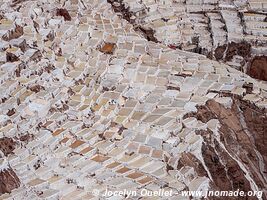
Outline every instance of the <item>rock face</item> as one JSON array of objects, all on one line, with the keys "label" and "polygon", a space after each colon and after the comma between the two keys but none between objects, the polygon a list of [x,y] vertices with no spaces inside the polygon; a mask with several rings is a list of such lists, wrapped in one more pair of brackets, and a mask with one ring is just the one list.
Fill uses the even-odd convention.
[{"label": "rock face", "polygon": [[204,139],[204,142],[202,148],[202,154],[208,170],[212,177],[212,187],[216,190],[235,190],[239,189],[243,191],[249,191],[255,189],[264,190],[266,199],[267,178],[266,174],[267,170],[267,144],[266,146],[267,139],[266,135],[267,129],[267,118],[266,109],[261,109],[249,102],[243,101],[236,97],[231,97],[233,102],[231,108],[226,108],[222,105],[214,100],[208,101],[205,106],[200,106],[197,112],[193,114],[197,119],[205,123],[215,119],[219,121],[219,126],[218,130],[203,130],[197,131],[197,134],[202,135]]},{"label": "rock face", "polygon": [[0,138],[0,150],[5,154],[3,155],[7,156],[12,153],[15,148],[16,143],[12,138],[4,137],[2,138]]},{"label": "rock face", "polygon": [[[259,81],[235,69],[245,67],[255,55],[264,55],[266,48],[266,15],[261,11],[267,7],[267,2],[235,0],[194,0],[180,1],[162,0],[158,1],[144,0],[72,0],[66,1],[50,0],[24,1],[20,0],[12,2],[6,0],[0,4],[0,55],[0,180],[1,194],[0,199],[12,199],[22,197],[26,199],[143,199],[151,198],[140,195],[143,189],[154,191],[164,189],[175,192],[172,197],[154,197],[158,199],[193,199],[188,196],[181,197],[181,192],[188,191],[229,190],[256,191],[261,190],[266,193],[266,132],[267,84],[263,81]],[[137,196],[101,197],[107,188],[118,191],[129,189],[136,192]],[[255,71],[253,66],[261,66],[263,61],[255,59],[251,68],[253,74],[263,74]],[[236,199],[255,199],[255,197],[239,197]],[[246,10],[258,10],[250,13]]]},{"label": "rock face", "polygon": [[252,45],[247,42],[243,42],[239,43],[231,42],[231,43],[220,46],[217,47],[214,52],[214,56],[218,61],[229,62],[235,62],[235,56],[239,56],[240,60],[239,61],[239,65],[237,68],[238,70],[245,69],[245,72],[252,77],[261,80],[267,81],[267,56],[258,56],[252,55],[251,50],[251,46]]},{"label": "rock face", "polygon": [[9,168],[8,169],[4,169],[4,170],[0,172],[0,195],[5,193],[9,193],[14,189],[19,187],[20,185],[20,181],[16,174],[13,170],[14,169]]},{"label": "rock face", "polygon": [[252,60],[248,70],[248,74],[252,77],[257,79],[267,81],[267,56],[257,56],[252,59],[254,60]]}]

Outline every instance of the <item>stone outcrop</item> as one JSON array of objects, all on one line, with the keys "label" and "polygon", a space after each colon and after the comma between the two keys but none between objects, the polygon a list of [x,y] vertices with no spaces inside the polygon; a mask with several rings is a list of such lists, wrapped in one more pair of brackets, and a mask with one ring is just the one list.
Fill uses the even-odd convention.
[{"label": "stone outcrop", "polygon": [[4,194],[5,193],[9,193],[14,189],[19,187],[20,185],[20,181],[16,174],[13,170],[14,169],[9,168],[7,169],[3,169],[5,170],[0,171],[0,195]]},{"label": "stone outcrop", "polygon": [[[219,126],[218,130],[200,130],[196,132],[204,138],[204,142],[202,148],[202,153],[204,160],[204,162],[213,179],[212,186],[215,190],[237,190],[248,191],[253,190],[255,186],[260,190],[264,190],[266,199],[266,190],[267,182],[266,178],[267,164],[267,148],[266,144],[267,140],[266,136],[267,126],[266,122],[267,118],[266,109],[261,109],[247,101],[241,100],[237,97],[226,97],[231,98],[232,104],[230,108],[227,108],[214,100],[210,100],[203,106],[199,106],[197,113],[193,113],[185,117],[193,116],[205,123],[214,123],[210,120],[219,120]],[[252,179],[254,183],[250,183]]]},{"label": "stone outcrop", "polygon": [[58,16],[62,16],[63,17],[65,21],[71,21],[71,17],[69,13],[66,9],[62,8],[57,8],[56,11],[56,15]]},{"label": "stone outcrop", "polygon": [[266,30],[265,32],[266,9],[259,3],[259,7],[255,6],[253,2],[247,1],[228,1],[218,0],[213,2],[204,2],[199,0],[193,1],[173,1],[161,3],[157,2],[151,2],[147,0],[142,1],[122,0],[108,0],[117,14],[135,26],[137,31],[141,31],[149,41],[159,42],[173,49],[179,49],[205,55],[209,58],[217,60],[226,63],[234,68],[249,74],[248,67],[254,57],[266,54]]},{"label": "stone outcrop", "polygon": [[13,153],[13,149],[14,150],[16,146],[16,142],[11,138],[5,137],[1,138],[0,139],[0,149],[4,154],[5,156],[9,156],[8,155]]}]

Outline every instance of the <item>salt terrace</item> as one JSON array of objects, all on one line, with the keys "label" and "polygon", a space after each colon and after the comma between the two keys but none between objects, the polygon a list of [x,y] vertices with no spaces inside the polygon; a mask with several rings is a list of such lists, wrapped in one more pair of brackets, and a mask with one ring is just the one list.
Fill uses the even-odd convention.
[{"label": "salt terrace", "polygon": [[[170,5],[172,1],[166,0],[161,14],[147,14],[143,20],[130,23],[114,10],[114,2],[103,0],[82,0],[58,1],[51,0],[25,1],[15,1],[3,0],[0,6],[0,65],[0,153],[0,199],[99,199],[91,192],[94,188],[100,191],[125,189],[139,191],[144,188],[153,191],[163,188],[176,191],[189,190],[205,190],[212,188],[234,190],[238,188],[245,190],[266,190],[266,134],[267,85],[265,81],[257,80],[223,62],[216,61],[183,48],[170,48],[170,44],[186,40],[187,34],[174,34],[190,31],[184,27],[179,32],[175,25],[178,19],[172,13],[185,12],[184,7]],[[263,14],[248,14],[244,15],[247,30],[251,35],[244,35],[249,40],[258,40],[261,45],[255,47],[255,52],[266,53],[266,19]],[[209,50],[227,36],[221,27],[218,13],[210,13],[203,19],[214,25],[210,28],[216,33],[212,41],[196,22],[194,30],[201,32],[199,42]],[[230,20],[236,16],[236,11],[228,7],[227,1],[219,1],[226,7],[222,14],[229,31],[228,37],[240,39],[238,20]],[[141,24],[139,29],[147,26],[143,21],[152,25],[156,32],[155,36],[158,41],[149,41],[142,32],[136,29],[136,24]],[[267,3],[263,0],[249,0],[246,5],[253,9],[266,11]],[[203,1],[186,1],[185,9],[199,12],[199,7],[195,2],[203,3]],[[125,0],[130,6],[130,11],[140,9],[135,1]],[[204,1],[202,9],[210,9],[215,1]],[[184,15],[200,21],[203,14]],[[189,199],[178,194],[166,199]],[[144,0],[143,5],[158,5],[153,1]],[[164,199],[163,197],[142,197],[142,199]],[[171,19],[165,22],[157,20],[163,17]],[[240,10],[245,8],[241,1],[233,1],[240,2]],[[138,195],[129,199],[138,199]]]}]

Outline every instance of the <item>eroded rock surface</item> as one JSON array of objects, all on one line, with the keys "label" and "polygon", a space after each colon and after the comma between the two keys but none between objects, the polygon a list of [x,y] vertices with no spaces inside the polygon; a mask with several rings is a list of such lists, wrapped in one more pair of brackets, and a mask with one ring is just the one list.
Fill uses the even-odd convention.
[{"label": "eroded rock surface", "polygon": [[173,49],[179,49],[205,55],[209,58],[219,60],[239,70],[249,74],[247,70],[248,66],[255,56],[266,54],[267,49],[265,25],[266,15],[266,9],[261,6],[255,6],[253,2],[247,1],[228,1],[218,0],[210,2],[194,1],[186,1],[152,2],[148,0],[141,1],[123,0],[109,0],[115,12],[131,23],[151,41],[162,43]]},{"label": "eroded rock surface", "polygon": [[0,195],[4,194],[5,193],[9,193],[14,189],[19,187],[20,185],[20,181],[16,174],[13,170],[14,169],[9,168],[7,169],[3,169],[5,170],[0,171]]},{"label": "eroded rock surface", "polygon": [[248,74],[252,77],[261,80],[267,81],[267,56],[257,56],[253,58],[250,65],[248,69]]},{"label": "eroded rock surface", "polygon": [[18,25],[16,25],[15,28],[9,31],[4,35],[2,37],[3,40],[8,41],[13,40],[11,39],[16,39],[22,36],[24,32],[23,31],[23,27]]},{"label": "eroded rock surface", "polygon": [[218,190],[235,190],[239,189],[243,191],[248,191],[253,190],[255,186],[259,189],[265,191],[265,199],[266,197],[266,192],[267,180],[266,175],[267,153],[267,148],[266,144],[267,140],[266,134],[267,130],[266,122],[267,118],[266,109],[262,109],[246,101],[241,100],[236,97],[231,97],[233,102],[231,108],[227,108],[214,100],[209,100],[205,106],[200,106],[197,112],[193,114],[197,119],[205,123],[216,123],[211,121],[215,119],[219,121],[219,125],[218,130],[214,129],[215,130],[200,130],[196,132],[204,137],[204,142],[202,148],[202,154],[209,173],[211,174],[213,180],[212,187]]},{"label": "eroded rock surface", "polygon": [[59,8],[57,9],[56,10],[56,15],[58,16],[62,16],[63,17],[65,21],[71,21],[71,17],[68,11],[64,8]]},{"label": "eroded rock surface", "polygon": [[251,54],[251,44],[243,41],[239,43],[231,42],[222,46],[218,46],[215,50],[214,52],[214,56],[216,60],[228,63],[231,62],[233,63],[238,62],[238,64],[236,67],[236,69],[240,70],[244,70],[248,65],[251,61],[251,59],[253,56]]},{"label": "eroded rock surface", "polygon": [[[0,199],[11,199],[19,196],[28,199],[79,199],[106,198],[92,192],[96,189],[102,195],[107,188],[121,191],[130,188],[138,193],[134,199],[141,199],[140,192],[143,188],[155,191],[163,189],[179,192],[173,196],[159,199],[193,199],[189,196],[181,197],[181,191],[234,190],[265,190],[266,155],[265,142],[266,100],[267,88],[265,82],[261,82],[233,68],[242,64],[250,51],[252,56],[264,52],[265,36],[263,13],[249,13],[244,9],[260,10],[267,6],[264,2],[259,3],[243,1],[218,1],[214,4],[201,1],[127,1],[75,0],[67,1],[40,0],[36,1],[5,1],[0,6],[0,36],[3,40],[0,45],[0,137],[5,138],[1,158],[2,177],[5,181],[2,185],[3,194]],[[217,50],[219,62],[214,60],[213,53],[218,46],[223,48]],[[19,184],[14,172],[20,181],[20,189],[14,190]],[[241,23],[246,23],[246,30],[243,29]]]}]

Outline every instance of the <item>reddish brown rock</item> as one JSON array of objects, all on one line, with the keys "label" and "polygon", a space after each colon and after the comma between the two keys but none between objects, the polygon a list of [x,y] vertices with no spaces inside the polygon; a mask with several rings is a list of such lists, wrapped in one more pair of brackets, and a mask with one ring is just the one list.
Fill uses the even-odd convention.
[{"label": "reddish brown rock", "polygon": [[180,87],[172,86],[166,86],[167,88],[167,90],[175,90],[180,91]]},{"label": "reddish brown rock", "polygon": [[[266,164],[267,162],[267,145],[266,147],[267,139],[265,133],[267,133],[267,123],[266,125],[267,117],[266,110],[259,108],[250,102],[245,101],[233,98],[233,104],[231,109],[227,109],[223,106],[213,100],[208,101],[207,105],[209,110],[216,115],[222,125],[220,130],[224,136],[229,136],[224,138],[224,142],[228,144],[228,147],[231,147],[234,153],[237,144],[245,150],[251,154],[255,154],[255,149],[260,152]],[[242,121],[244,118],[245,124]],[[254,155],[255,159],[258,156]]]},{"label": "reddish brown rock", "polygon": [[32,140],[33,140],[34,136],[31,134],[27,134],[20,136],[19,139],[21,142],[26,142],[27,143]]},{"label": "reddish brown rock", "polygon": [[253,88],[253,83],[245,83],[241,86],[244,88],[245,88],[247,94],[252,94]]},{"label": "reddish brown rock", "polygon": [[249,75],[254,78],[261,80],[267,81],[267,56],[256,56],[251,62],[251,63],[248,69],[248,75]]},{"label": "reddish brown rock", "polygon": [[14,169],[9,168],[0,172],[0,195],[4,194],[5,193],[9,193],[14,189],[19,187],[20,185],[20,181],[16,174],[13,170]]},{"label": "reddish brown rock", "polygon": [[[230,42],[221,46],[218,46],[213,52],[213,54],[215,58],[217,61],[221,61],[225,63],[230,62],[236,63],[238,65],[233,65],[234,68],[238,70],[244,71],[246,69],[245,66],[250,62],[251,58],[251,44],[247,42],[243,41],[244,42],[235,43],[237,42]],[[238,56],[237,59],[233,57]]]},{"label": "reddish brown rock", "polygon": [[25,69],[26,69],[26,65],[24,63],[20,63],[17,67],[15,71],[15,73],[16,77],[20,77],[21,73],[22,70]]},{"label": "reddish brown rock", "polygon": [[2,36],[2,39],[6,41],[10,41],[10,40],[18,38],[23,35],[24,31],[23,33],[23,27],[18,25],[17,24],[14,30],[7,31],[9,32],[7,33],[6,34]]},{"label": "reddish brown rock", "polygon": [[225,44],[216,48],[214,52],[214,57],[217,59],[215,60],[231,61],[235,55],[241,56],[241,57],[245,58],[249,58],[251,54],[251,44],[250,44],[247,42],[242,42],[238,43],[232,42],[231,43]]},{"label": "reddish brown rock", "polygon": [[2,138],[0,138],[0,150],[5,154],[3,155],[7,156],[12,153],[13,153],[14,148],[15,150],[16,143],[12,138],[4,137]]},{"label": "reddish brown rock", "polygon": [[158,41],[156,37],[154,36],[155,32],[154,30],[150,28],[148,29],[146,29],[140,26],[139,26],[135,28],[135,31],[140,31],[143,35],[148,41],[152,41],[157,43]]},{"label": "reddish brown rock", "polygon": [[14,108],[13,108],[11,109],[7,112],[8,117],[9,116],[11,116],[15,114],[16,113],[16,109]]},{"label": "reddish brown rock", "polygon": [[121,1],[113,0],[107,0],[108,3],[110,3],[113,9],[116,13],[120,13],[123,19],[127,20],[128,22],[133,24],[134,22],[135,24],[135,20],[131,17],[134,16],[134,13],[130,11],[129,12],[129,7],[125,7],[127,6],[123,3],[123,1],[119,0]]},{"label": "reddish brown rock", "polygon": [[199,176],[205,176],[207,177],[208,175],[200,161],[191,153],[190,152],[184,153],[186,152],[182,153],[180,159],[179,159],[177,168],[178,170],[182,168],[184,166],[189,166],[194,168]]},{"label": "reddish brown rock", "polygon": [[58,16],[62,16],[63,17],[65,21],[71,21],[71,17],[69,13],[66,9],[62,8],[58,8],[56,11],[56,15]]},{"label": "reddish brown rock", "polygon": [[245,42],[238,43],[232,42],[228,44],[228,47],[226,52],[225,59],[226,61],[230,61],[233,57],[233,56],[238,55],[244,58],[249,57],[251,54],[251,45],[249,43]]},{"label": "reddish brown rock", "polygon": [[149,41],[158,42],[157,38],[154,36],[155,32],[156,31],[151,28],[146,28],[137,24],[135,20],[136,18],[135,13],[129,10],[129,6],[127,6],[122,2],[124,1],[111,0],[106,1],[109,3],[110,3],[114,11],[115,12],[121,16],[122,16],[122,18],[126,20],[130,23],[134,25],[135,32],[136,31],[141,32],[145,38]]},{"label": "reddish brown rock", "polygon": [[[267,156],[267,135],[266,137],[267,129],[267,113],[265,109],[258,108],[258,107],[250,102],[245,101],[240,98],[231,96],[233,103],[231,108],[226,108],[214,100],[210,100],[203,106],[199,106],[197,112],[186,115],[185,118],[192,116],[205,123],[212,119],[218,119],[220,123],[220,128],[219,130],[220,138],[215,138],[214,133],[210,130],[200,130],[195,132],[204,138],[204,142],[202,148],[202,153],[204,161],[212,177],[213,181],[211,185],[214,190],[235,190],[239,189],[243,191],[247,191],[252,190],[249,181],[241,167],[239,162],[243,164],[249,172],[251,177],[258,187],[265,192],[265,188],[267,188],[266,176]],[[192,166],[188,161],[184,165]],[[219,144],[222,143],[226,149],[226,150]],[[249,199],[256,199],[252,197]],[[266,199],[266,193],[264,197]],[[198,166],[193,166],[195,168]],[[241,197],[237,199],[242,199]]]},{"label": "reddish brown rock", "polygon": [[194,117],[198,119],[196,120],[199,120],[205,123],[212,119],[216,119],[216,117],[214,113],[213,114],[210,110],[209,111],[205,105],[203,106],[199,106],[197,107],[198,111],[196,112],[187,113],[183,118]]},{"label": "reddish brown rock", "polygon": [[210,145],[206,143],[207,144],[204,143],[202,147],[202,152],[204,160],[205,163],[212,177],[213,181],[212,185],[214,189],[227,190],[232,190],[231,180],[227,178],[227,170],[224,166],[221,159],[220,158],[215,149],[215,148]]},{"label": "reddish brown rock", "polygon": [[48,64],[45,68],[44,66],[44,70],[48,73],[52,73],[51,72],[56,69],[54,65],[50,64]]},{"label": "reddish brown rock", "polygon": [[30,47],[27,43],[25,39],[18,45],[16,46],[19,47],[22,52],[25,53]]},{"label": "reddish brown rock", "polygon": [[42,56],[41,50],[40,52],[39,50],[34,53],[33,54],[29,59],[31,61],[35,61],[36,62],[41,60]]},{"label": "reddish brown rock", "polygon": [[18,58],[15,54],[8,52],[6,54],[6,61],[9,62],[14,62],[19,61],[19,56]]},{"label": "reddish brown rock", "polygon": [[172,44],[169,44],[168,47],[174,50],[178,49],[177,48],[177,46]]},{"label": "reddish brown rock", "polygon": [[222,45],[224,46],[219,46],[215,49],[214,54],[215,58],[218,60],[220,60],[224,58],[224,55],[227,45]]}]

